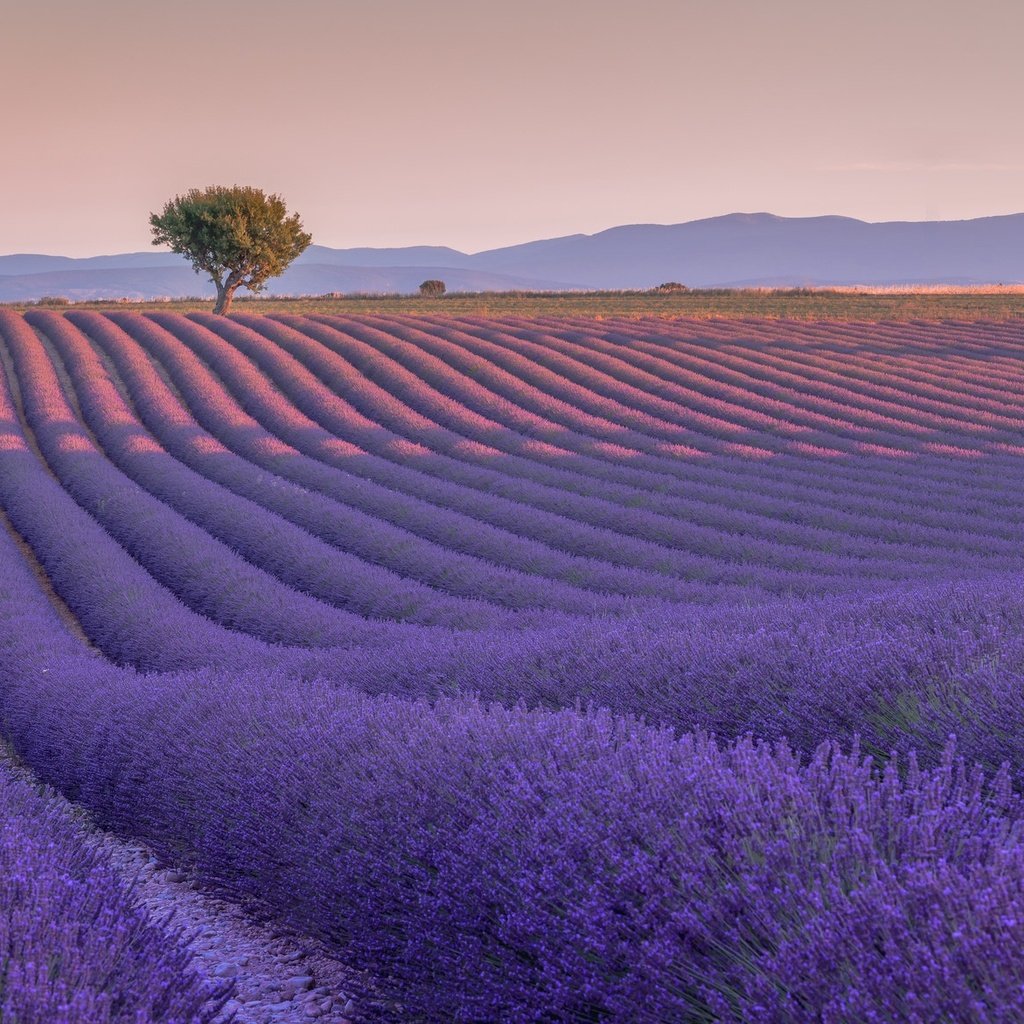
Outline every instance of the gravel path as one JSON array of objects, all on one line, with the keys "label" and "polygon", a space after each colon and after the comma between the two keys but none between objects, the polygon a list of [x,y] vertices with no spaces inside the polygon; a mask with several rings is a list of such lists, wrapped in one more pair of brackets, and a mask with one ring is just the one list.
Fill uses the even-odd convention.
[{"label": "gravel path", "polygon": [[[96,842],[155,920],[181,930],[198,957],[197,968],[211,979],[230,979],[236,991],[216,1020],[217,1024],[283,1024],[316,1021],[320,1024],[369,1024],[383,1014],[395,1020],[395,1003],[372,996],[357,1003],[351,992],[376,993],[374,982],[293,936],[251,920],[236,904],[201,891],[187,872],[160,863],[149,848],[123,840],[98,828],[88,812],[49,790],[50,795],[65,803],[68,811],[81,825],[87,841]],[[4,740],[0,739],[0,754],[8,769],[35,787],[40,784]]]},{"label": "gravel path", "polygon": [[198,891],[187,874],[174,868],[161,867],[149,850],[105,835],[104,841],[113,862],[134,884],[140,900],[159,921],[172,915],[172,924],[184,928],[200,958],[200,969],[210,977],[233,979],[237,991],[217,1021],[253,1024],[320,1021],[324,1024],[346,1024],[373,1019],[361,1012],[348,992],[354,974],[339,963],[296,943],[294,939],[248,919],[238,906]]}]

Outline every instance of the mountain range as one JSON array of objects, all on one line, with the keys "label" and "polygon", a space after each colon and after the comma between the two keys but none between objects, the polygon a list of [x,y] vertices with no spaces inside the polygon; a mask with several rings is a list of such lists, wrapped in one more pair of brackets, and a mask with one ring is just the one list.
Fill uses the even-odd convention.
[{"label": "mountain range", "polygon": [[[766,213],[735,214],[671,225],[643,224],[614,227],[592,235],[576,234],[469,254],[441,246],[336,249],[313,244],[283,275],[267,284],[270,295],[316,295],[332,292],[414,292],[425,278],[442,278],[450,291],[641,289],[674,280],[692,287],[983,284],[1024,282],[1024,214],[951,221],[871,223],[840,216],[785,218]],[[83,258],[27,254],[0,256],[0,301],[25,301],[48,296],[88,299],[179,297],[212,293],[212,286],[176,254],[153,251]]]}]

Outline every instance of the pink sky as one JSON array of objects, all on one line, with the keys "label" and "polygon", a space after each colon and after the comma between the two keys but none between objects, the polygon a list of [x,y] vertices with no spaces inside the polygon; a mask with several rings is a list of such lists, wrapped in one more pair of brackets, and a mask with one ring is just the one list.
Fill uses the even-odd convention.
[{"label": "pink sky", "polygon": [[213,183],[247,183],[282,193],[319,243],[337,246],[444,243],[468,251],[636,221],[670,223],[735,211],[766,211],[793,216],[838,213],[872,220],[970,217],[1024,211],[1024,134],[1020,130],[1024,75],[1024,5],[1017,0],[870,0],[842,4],[819,0],[518,0],[298,0],[286,3],[192,0],[3,0],[0,36],[0,93],[5,98],[0,251],[84,255],[149,247],[148,213],[178,191]]}]

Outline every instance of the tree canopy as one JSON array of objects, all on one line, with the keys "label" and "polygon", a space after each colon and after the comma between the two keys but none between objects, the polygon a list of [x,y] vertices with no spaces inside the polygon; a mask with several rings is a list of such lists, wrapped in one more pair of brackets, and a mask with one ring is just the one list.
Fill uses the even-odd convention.
[{"label": "tree canopy", "polygon": [[284,202],[277,194],[266,195],[261,189],[235,185],[193,189],[168,201],[161,213],[150,216],[154,245],[169,245],[172,251],[185,256],[197,272],[208,274],[217,291],[216,313],[226,313],[237,288],[243,286],[251,292],[260,292],[269,278],[280,275],[312,242],[311,234],[304,232],[298,214],[289,215]]}]

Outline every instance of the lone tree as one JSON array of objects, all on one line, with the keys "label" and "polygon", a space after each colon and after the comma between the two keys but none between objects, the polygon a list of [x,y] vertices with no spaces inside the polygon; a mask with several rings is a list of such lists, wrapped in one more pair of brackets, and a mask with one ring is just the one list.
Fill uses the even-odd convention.
[{"label": "lone tree", "polygon": [[207,273],[217,290],[215,314],[227,314],[237,287],[243,286],[252,292],[260,292],[269,278],[280,275],[311,243],[311,235],[304,232],[298,214],[289,216],[282,198],[248,186],[214,186],[202,190],[194,189],[169,201],[161,213],[150,215],[154,245],[168,244],[173,252],[183,255],[189,260],[197,273]]},{"label": "lone tree", "polygon": [[420,294],[427,297],[439,297],[446,293],[446,286],[444,281],[435,279],[430,279],[423,281],[419,287]]}]

